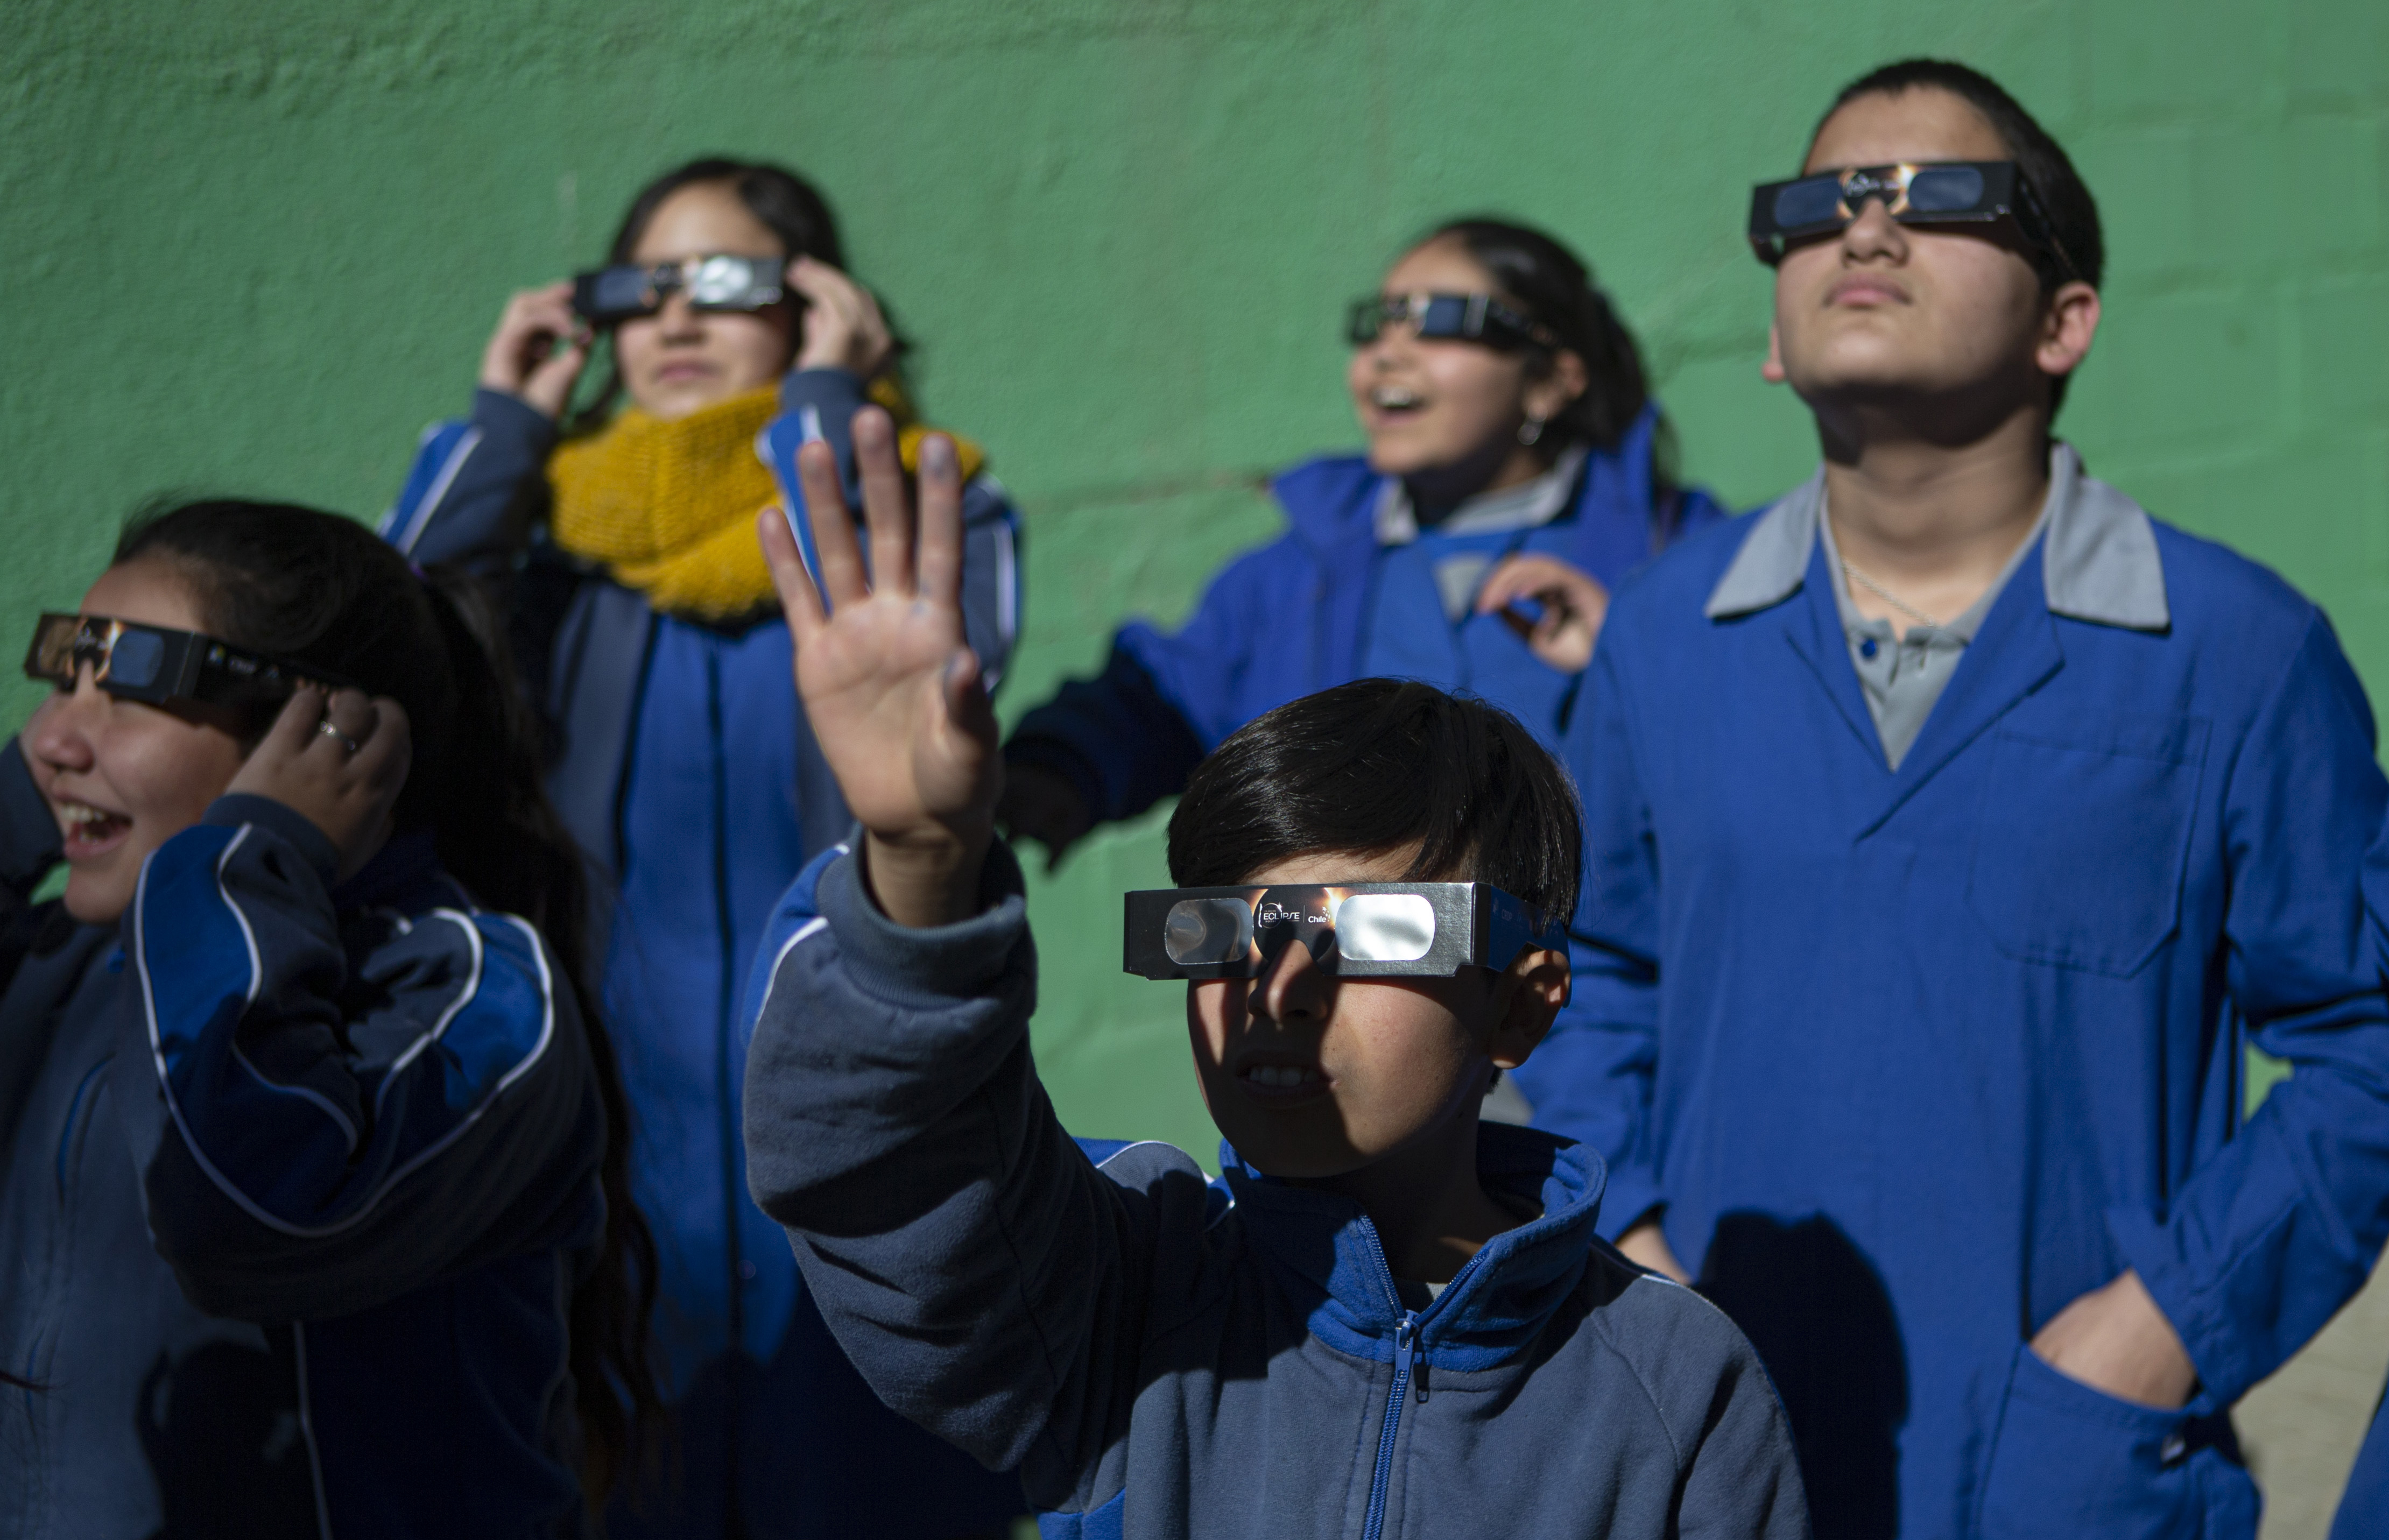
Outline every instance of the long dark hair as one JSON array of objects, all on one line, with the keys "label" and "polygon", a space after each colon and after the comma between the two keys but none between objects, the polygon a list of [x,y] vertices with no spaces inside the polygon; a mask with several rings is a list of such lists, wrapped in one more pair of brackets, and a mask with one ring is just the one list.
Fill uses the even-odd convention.
[{"label": "long dark hair", "polygon": [[544,795],[539,734],[513,682],[500,633],[469,581],[421,579],[402,555],[359,523],[297,505],[211,500],[165,506],[138,515],[121,538],[113,560],[162,559],[194,585],[208,629],[228,642],[321,667],[401,704],[413,732],[413,762],[395,811],[400,828],[430,828],[444,868],[482,903],[527,918],[540,928],[577,999],[608,1135],[600,1176],[607,1210],[601,1263],[577,1286],[570,1305],[571,1357],[584,1450],[584,1485],[594,1508],[625,1468],[639,1432],[662,1416],[648,1350],[648,1327],[658,1282],[654,1239],[632,1199],[628,1168],[630,1110],[598,1002],[585,934],[588,903],[582,858]]},{"label": "long dark hair", "polygon": [[[788,260],[804,255],[845,271],[848,264],[835,216],[821,192],[797,172],[777,164],[713,156],[692,160],[654,179],[637,194],[614,235],[606,259],[609,264],[629,264],[656,213],[667,198],[686,186],[703,184],[728,184],[750,214],[777,236]],[[623,389],[619,367],[609,360],[607,373],[595,396],[570,418],[568,433],[593,431],[609,419]],[[800,344],[801,329],[792,329],[792,348]],[[907,348],[900,334],[896,343],[899,355]]]},{"label": "long dark hair", "polygon": [[[1547,423],[1538,445],[1554,452],[1578,441],[1602,450],[1615,447],[1641,414],[1650,396],[1638,346],[1584,261],[1557,239],[1535,228],[1488,216],[1472,216],[1445,222],[1412,246],[1456,239],[1492,277],[1502,296],[1556,334],[1562,348],[1578,354],[1590,380],[1586,390]],[[1549,371],[1551,353],[1539,349],[1529,354],[1529,370]]]}]

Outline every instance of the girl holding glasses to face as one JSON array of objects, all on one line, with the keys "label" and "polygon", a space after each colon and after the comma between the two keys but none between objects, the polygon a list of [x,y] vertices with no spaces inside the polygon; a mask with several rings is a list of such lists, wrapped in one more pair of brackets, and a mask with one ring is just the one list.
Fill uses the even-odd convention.
[{"label": "girl holding glasses to face", "polygon": [[[866,400],[891,411],[908,469],[920,439],[897,371],[902,345],[870,291],[850,275],[837,226],[820,193],[774,165],[709,159],[674,169],[637,194],[598,271],[514,296],[489,341],[470,416],[429,432],[383,533],[419,563],[457,562],[486,571],[506,592],[526,685],[552,732],[548,790],[605,885],[600,960],[607,1014],[634,1111],[632,1176],[660,1253],[658,1341],[675,1434],[607,1518],[613,1537],[864,1532],[928,1540],[1001,1530],[1022,1507],[1017,1487],[896,1417],[869,1394],[803,1293],[785,1235],[748,1201],[738,1128],[744,1059],[741,1006],[758,941],[789,878],[851,822],[788,683],[792,646],[755,531],[758,511],[786,497],[758,445],[824,439],[837,452],[850,505],[860,506],[848,425]],[[967,631],[991,680],[1002,669],[1018,607],[1013,512],[977,447],[963,441]],[[574,385],[601,342],[611,370],[576,411]]]},{"label": "girl holding glasses to face", "polygon": [[1276,706],[1357,678],[1398,675],[1473,693],[1508,707],[1545,744],[1555,748],[1615,582],[1686,532],[1724,515],[1705,493],[1673,485],[1659,465],[1660,419],[1634,342],[1579,259],[1551,236],[1513,223],[1472,218],[1440,226],[1397,259],[1375,295],[1352,307],[1348,386],[1368,452],[1296,465],[1272,484],[1291,528],[1281,539],[1238,558],[1213,579],[1188,622],[1173,635],[1140,621],[1121,629],[1102,675],[1074,681],[1024,718],[1007,745],[1003,817],[1013,835],[1036,837],[1055,859],[1096,823],[1130,817],[1180,789],[1195,762],[1237,728]]},{"label": "girl holding glasses to face", "polygon": [[[53,692],[0,755],[0,1530],[11,1534],[358,1536],[581,1534],[659,1410],[645,1349],[656,1254],[629,1190],[623,1088],[587,982],[585,871],[540,788],[539,742],[468,592],[431,582],[352,520],[294,506],[219,501],[177,506],[134,526],[75,613],[42,617],[25,667]],[[41,901],[43,880],[64,868],[60,897]]]}]

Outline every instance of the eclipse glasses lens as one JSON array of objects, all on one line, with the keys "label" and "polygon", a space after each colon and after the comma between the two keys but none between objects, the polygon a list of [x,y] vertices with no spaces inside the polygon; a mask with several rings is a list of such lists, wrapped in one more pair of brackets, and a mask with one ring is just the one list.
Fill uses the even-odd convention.
[{"label": "eclipse glasses lens", "polygon": [[785,264],[779,258],[762,259],[711,254],[652,267],[617,265],[579,274],[575,279],[574,310],[587,321],[602,325],[655,313],[673,291],[684,292],[692,310],[756,312],[785,298],[782,276]]},{"label": "eclipse glasses lens", "polygon": [[1780,183],[1763,184],[1754,189],[1748,235],[1756,255],[1768,265],[1778,264],[1792,243],[1837,233],[1856,220],[1869,202],[1881,200],[1888,216],[1903,224],[1987,223],[2009,219],[2026,241],[2048,255],[2064,274],[2074,273],[2073,264],[2050,228],[2032,184],[2014,161],[1897,164],[1841,169]]},{"label": "eclipse glasses lens", "polygon": [[1450,975],[1462,965],[1505,967],[1528,942],[1560,947],[1560,934],[1520,900],[1488,885],[1454,883],[1277,885],[1133,892],[1126,895],[1125,970],[1156,979],[1251,977],[1264,974],[1289,947],[1300,943],[1314,961],[1349,977],[1380,974]]}]

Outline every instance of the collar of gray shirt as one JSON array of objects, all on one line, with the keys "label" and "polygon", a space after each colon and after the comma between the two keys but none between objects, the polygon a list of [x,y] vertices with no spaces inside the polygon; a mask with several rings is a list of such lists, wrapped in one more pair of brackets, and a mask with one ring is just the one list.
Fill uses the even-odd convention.
[{"label": "collar of gray shirt", "polygon": [[[1487,533],[1534,528],[1552,522],[1567,507],[1589,452],[1578,444],[1562,452],[1548,471],[1527,483],[1478,494],[1465,501],[1433,528],[1437,532],[1452,534]],[[1405,484],[1399,477],[1388,477],[1374,511],[1374,530],[1379,544],[1386,546],[1408,544],[1417,540],[1421,532]]]},{"label": "collar of gray shirt", "polygon": [[[2170,622],[2161,559],[2151,521],[2142,508],[2110,485],[2087,477],[2072,446],[2058,441],[2050,447],[2050,488],[2040,520],[2045,604],[2050,612],[2086,621],[2136,630],[2165,631]],[[1703,612],[1713,620],[1757,612],[1781,603],[1801,588],[1823,523],[1824,480],[1822,468],[1808,481],[1755,517],[1735,557],[1709,595]],[[2033,544],[2027,538],[2009,571]],[[1978,625],[1983,615],[1972,611],[1967,618]],[[2006,584],[2004,575],[1990,595]]]}]

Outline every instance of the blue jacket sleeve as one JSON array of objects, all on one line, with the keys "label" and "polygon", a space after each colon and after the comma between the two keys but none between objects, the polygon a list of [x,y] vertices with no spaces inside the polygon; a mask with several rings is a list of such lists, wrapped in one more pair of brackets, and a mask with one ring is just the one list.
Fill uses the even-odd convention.
[{"label": "blue jacket sleeve", "polygon": [[337,1315],[369,1307],[493,1258],[589,1239],[603,1127],[576,1003],[535,930],[513,915],[441,909],[393,923],[390,937],[359,961],[344,947],[327,890],[336,853],[323,834],[289,808],[263,797],[228,796],[150,857],[123,923],[129,980],[113,1086],[143,1177],[152,1238],[194,1303],[212,1314],[261,1321]]},{"label": "blue jacket sleeve", "polygon": [[467,420],[439,423],[425,431],[406,482],[379,526],[383,537],[418,565],[461,563],[494,573],[502,570],[528,539],[534,517],[543,503],[543,466],[556,439],[556,424],[517,397],[479,388]]},{"label": "blue jacket sleeve", "polygon": [[1612,1241],[1666,1201],[1659,1185],[1653,1101],[1657,1052],[1658,863],[1650,811],[1637,773],[1615,647],[1604,642],[1592,665],[1589,699],[1579,704],[1565,748],[1584,805],[1584,864],[1578,910],[1570,929],[1571,998],[1539,1048],[1512,1075],[1534,1109],[1534,1125],[1594,1146],[1609,1167],[1599,1231]]},{"label": "blue jacket sleeve", "polygon": [[774,959],[749,1052],[744,1105],[749,1179],[758,1204],[788,1229],[808,1288],[853,1365],[887,1405],[996,1469],[1018,1466],[1030,1501],[1049,1510],[1082,1506],[1104,1451],[1127,1428],[1156,1235],[1201,1232],[1208,1197],[1198,1167],[1163,1190],[1126,1189],[1104,1177],[1063,1130],[1035,1075],[1026,1030],[1035,998],[1035,961],[1017,863],[1000,843],[990,854],[982,914],[939,930],[904,930],[883,918],[862,890],[854,856],[829,851],[801,877],[766,952]]},{"label": "blue jacket sleeve", "polygon": [[2166,1213],[2113,1210],[2109,1228],[2186,1344],[2211,1401],[2226,1406],[2300,1348],[2360,1286],[2389,1237],[2389,1015],[2376,948],[2389,908],[2389,851],[2376,843],[2368,872],[2356,856],[2380,834],[2389,791],[2374,760],[2372,721],[2360,686],[2319,613],[2246,740],[2227,786],[2224,828],[2231,893],[2225,917],[2227,984],[2233,1008],[2259,1048],[2294,1066],[2236,1138],[2186,1182]]},{"label": "blue jacket sleeve", "polygon": [[[965,485],[964,500],[965,551],[963,604],[966,639],[977,656],[991,692],[1001,681],[1017,638],[1022,604],[1020,519],[1000,482],[983,472]],[[861,485],[850,433],[851,417],[868,401],[863,382],[848,370],[827,367],[791,372],[781,384],[782,416],[767,428],[759,448],[778,479],[786,508],[797,513],[803,505],[794,468],[795,448],[809,440],[828,442],[837,456],[844,497],[850,509],[861,515]],[[799,522],[799,545],[811,564],[811,543]]]},{"label": "blue jacket sleeve", "polygon": [[62,843],[57,821],[35,783],[19,739],[12,737],[0,751],[0,932],[30,909],[32,894],[62,858]]},{"label": "blue jacket sleeve", "polygon": [[1236,559],[1212,579],[1182,629],[1169,634],[1144,622],[1132,622],[1117,632],[1105,668],[1094,679],[1070,681],[1048,702],[1025,714],[1005,746],[1006,761],[1039,765],[1069,777],[1099,822],[1130,818],[1181,790],[1202,757],[1245,722],[1240,706],[1258,639],[1266,633],[1260,596],[1269,592],[1260,569],[1285,559],[1290,536]]}]

